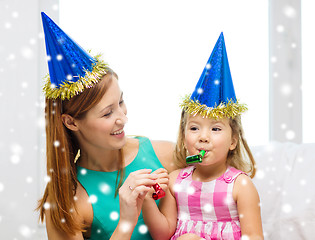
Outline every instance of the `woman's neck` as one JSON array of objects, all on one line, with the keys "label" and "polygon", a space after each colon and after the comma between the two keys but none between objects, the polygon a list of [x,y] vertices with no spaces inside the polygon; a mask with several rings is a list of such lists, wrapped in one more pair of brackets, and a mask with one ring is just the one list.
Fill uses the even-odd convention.
[{"label": "woman's neck", "polygon": [[98,151],[94,149],[93,151],[88,149],[81,149],[81,155],[78,161],[78,165],[91,170],[100,171],[110,172],[118,170],[120,166],[120,162],[119,161],[121,157],[123,158],[124,167],[132,162],[136,156],[138,152],[139,146],[139,141],[136,139],[128,138],[126,143],[122,150],[123,150],[123,155],[120,150],[107,150],[101,149],[103,150]]},{"label": "woman's neck", "polygon": [[80,165],[80,166],[91,170],[100,171],[110,172],[115,171],[119,169],[119,161],[120,155],[119,150],[113,150],[91,151],[86,151],[85,149],[81,149],[81,155],[78,161],[78,165]]}]

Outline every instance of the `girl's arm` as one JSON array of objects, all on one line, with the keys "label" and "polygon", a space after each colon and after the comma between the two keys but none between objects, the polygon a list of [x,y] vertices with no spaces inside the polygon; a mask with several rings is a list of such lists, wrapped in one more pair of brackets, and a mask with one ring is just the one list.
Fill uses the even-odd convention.
[{"label": "girl's arm", "polygon": [[251,240],[260,240],[264,239],[263,234],[261,216],[260,201],[258,193],[254,185],[249,177],[243,174],[241,174],[236,178],[233,192],[233,196],[237,203],[237,207],[239,215],[241,228],[242,236],[247,236]]},{"label": "girl's arm", "polygon": [[[142,208],[142,212],[144,220],[153,239],[163,240],[165,239],[169,240],[174,233],[176,228],[177,220],[177,209],[176,200],[174,196],[173,187],[177,176],[180,170],[176,170],[170,174],[169,179],[169,189],[165,190],[166,194],[164,198],[161,199],[158,207],[155,202],[152,198],[150,192],[146,197]],[[161,184],[161,188],[165,189],[165,185]]]}]

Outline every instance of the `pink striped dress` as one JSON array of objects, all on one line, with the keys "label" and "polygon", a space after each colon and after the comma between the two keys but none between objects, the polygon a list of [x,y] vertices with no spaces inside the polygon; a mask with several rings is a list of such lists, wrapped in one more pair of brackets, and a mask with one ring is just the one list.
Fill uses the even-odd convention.
[{"label": "pink striped dress", "polygon": [[178,217],[176,232],[172,237],[171,240],[173,240],[186,233],[193,233],[207,240],[222,239],[234,240],[241,239],[241,232],[239,218],[236,203],[233,198],[232,195],[233,188],[236,177],[243,173],[243,172],[232,167],[229,167],[224,174],[215,180],[208,182],[193,181],[192,174],[195,168],[194,166],[189,166],[189,167],[182,169],[175,182],[174,190],[177,203]]}]

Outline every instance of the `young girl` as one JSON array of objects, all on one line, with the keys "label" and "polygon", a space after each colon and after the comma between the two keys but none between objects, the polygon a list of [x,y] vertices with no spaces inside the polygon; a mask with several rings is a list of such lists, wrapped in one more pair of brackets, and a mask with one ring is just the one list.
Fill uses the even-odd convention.
[{"label": "young girl", "polygon": [[98,239],[152,239],[144,226],[141,209],[145,194],[149,191],[158,178],[165,179],[164,184],[168,181],[165,170],[158,170],[151,174],[155,170],[164,167],[171,171],[173,144],[166,142],[152,142],[145,138],[141,137],[135,138],[125,138],[124,127],[127,121],[127,110],[123,98],[123,94],[119,87],[117,75],[102,62],[98,57],[93,58],[72,40],[46,15],[42,13],[49,70],[49,77],[44,88],[46,97],[46,117],[47,173],[50,180],[47,184],[44,195],[39,204],[40,216],[41,220],[46,222],[48,238],[54,240],[65,239],[69,240]]},{"label": "young girl", "polygon": [[[160,201],[159,210],[150,198],[146,198],[143,207],[143,216],[153,239],[239,239],[246,236],[250,239],[263,239],[259,197],[257,192],[249,177],[255,176],[255,162],[243,134],[240,114],[246,110],[246,106],[239,104],[236,100],[228,64],[223,35],[221,34],[191,97],[184,100],[176,151],[176,155],[178,166],[183,168],[170,173],[169,186],[165,198]],[[202,149],[206,152],[201,162],[188,167],[185,161],[187,156],[199,154]]]}]

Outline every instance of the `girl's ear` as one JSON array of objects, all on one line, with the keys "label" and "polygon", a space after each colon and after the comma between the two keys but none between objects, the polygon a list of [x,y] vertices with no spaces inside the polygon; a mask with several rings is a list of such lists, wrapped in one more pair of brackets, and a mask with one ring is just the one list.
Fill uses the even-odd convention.
[{"label": "girl's ear", "polygon": [[232,139],[230,149],[231,151],[235,149],[237,145],[238,141],[238,137],[234,136],[232,136]]},{"label": "girl's ear", "polygon": [[74,118],[71,116],[67,114],[62,114],[62,116],[61,116],[63,124],[69,129],[73,131],[78,131],[79,129]]}]

